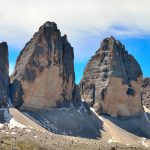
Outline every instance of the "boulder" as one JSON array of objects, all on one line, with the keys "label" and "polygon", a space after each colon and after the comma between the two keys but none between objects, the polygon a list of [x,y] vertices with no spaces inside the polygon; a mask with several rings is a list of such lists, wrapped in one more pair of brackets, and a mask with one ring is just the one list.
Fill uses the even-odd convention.
[{"label": "boulder", "polygon": [[52,22],[46,22],[40,27],[38,32],[35,33],[33,37],[25,46],[17,59],[15,70],[11,78],[11,95],[14,106],[23,109],[43,109],[53,107],[69,107],[72,100],[72,95],[74,90],[75,84],[74,59],[74,55],[73,48],[67,39],[66,35],[62,36],[60,31],[57,27],[56,23]]},{"label": "boulder", "polygon": [[150,109],[150,78],[144,78],[142,84],[142,95],[143,105]]},{"label": "boulder", "polygon": [[112,116],[131,116],[139,114],[143,112],[141,97],[142,72],[139,65],[132,55],[128,54],[127,50],[124,48],[126,47],[113,37],[110,37],[103,40],[100,47],[95,54],[90,60],[87,65],[84,71],[84,74],[80,83],[80,92],[82,97],[90,106],[94,108],[96,112],[108,114]]},{"label": "boulder", "polygon": [[0,108],[2,107],[6,107],[7,105],[7,103],[9,95],[9,70],[8,55],[8,47],[6,42],[2,42],[1,44],[0,42]]}]

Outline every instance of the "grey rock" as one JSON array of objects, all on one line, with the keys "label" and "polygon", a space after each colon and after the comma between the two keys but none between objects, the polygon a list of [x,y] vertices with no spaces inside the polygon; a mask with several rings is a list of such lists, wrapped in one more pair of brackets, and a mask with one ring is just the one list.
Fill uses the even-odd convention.
[{"label": "grey rock", "polygon": [[142,95],[143,105],[150,109],[150,78],[144,78],[142,84]]},{"label": "grey rock", "polygon": [[68,135],[73,136],[77,136],[85,138],[92,138],[96,139],[100,137],[101,137],[101,130],[103,130],[103,122],[92,112],[91,112],[90,116],[84,108],[80,108],[78,111],[73,107],[69,107],[71,108],[60,108],[62,109],[57,108],[53,108],[35,111],[29,111],[27,112],[28,114],[29,115],[36,120],[45,128],[51,132],[53,132],[57,134]]},{"label": "grey rock", "polygon": [[81,99],[80,91],[78,85],[75,84],[74,91],[73,89],[72,102],[73,106],[77,109],[79,109],[79,108],[81,105],[82,104]]},{"label": "grey rock", "polygon": [[[143,112],[143,109],[141,99],[141,90],[140,92],[141,85],[142,73],[141,69],[139,65],[132,55],[128,54],[127,50],[124,48],[126,47],[113,37],[110,37],[103,40],[100,47],[97,51],[94,56],[92,56],[87,65],[84,71],[84,74],[80,83],[80,90],[82,98],[92,107],[99,113],[106,113],[113,116],[131,116]],[[135,109],[133,107],[134,105]]]},{"label": "grey rock", "polygon": [[0,42],[0,108],[2,107],[6,107],[9,95],[9,70],[8,55],[8,47],[6,42],[2,42],[1,44]]},{"label": "grey rock", "polygon": [[0,108],[0,123],[3,123],[5,121],[4,116],[4,110],[3,109],[1,110]]}]

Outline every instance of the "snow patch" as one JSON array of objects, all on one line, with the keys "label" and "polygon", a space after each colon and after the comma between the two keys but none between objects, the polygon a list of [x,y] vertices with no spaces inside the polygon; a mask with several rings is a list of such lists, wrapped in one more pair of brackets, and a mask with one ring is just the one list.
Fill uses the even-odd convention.
[{"label": "snow patch", "polygon": [[[14,120],[16,119],[12,118],[14,117],[10,115],[12,114],[10,114],[8,108],[4,108],[3,111],[4,109],[4,118],[6,122],[6,126],[7,124],[10,129],[17,127],[20,128],[24,129],[22,128],[27,128],[25,125],[21,124]],[[4,127],[4,124],[0,124],[0,128]],[[7,133],[6,132],[6,134],[7,134]]]},{"label": "snow patch", "polygon": [[10,118],[12,119],[9,121],[8,127],[11,129],[17,127],[21,129],[27,128],[28,127],[22,124],[17,122],[17,120],[16,122],[14,118]]},{"label": "snow patch", "polygon": [[150,113],[150,109],[146,108],[148,107],[143,106],[145,111],[146,112]]},{"label": "snow patch", "polygon": [[4,125],[5,124],[1,124],[0,122],[0,129],[3,129]]},{"label": "snow patch", "polygon": [[99,115],[97,113],[94,109],[95,108],[90,108],[90,109],[100,120],[104,122],[104,119]]},{"label": "snow patch", "polygon": [[85,101],[82,97],[82,102],[84,102]]},{"label": "snow patch", "polygon": [[149,148],[148,143],[147,145],[143,139],[141,142],[143,146],[147,148],[148,146]]}]

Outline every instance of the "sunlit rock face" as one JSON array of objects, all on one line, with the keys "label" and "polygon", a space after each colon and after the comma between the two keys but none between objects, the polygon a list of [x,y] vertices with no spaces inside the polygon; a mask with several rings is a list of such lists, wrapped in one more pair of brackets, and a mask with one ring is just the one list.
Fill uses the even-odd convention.
[{"label": "sunlit rock face", "polygon": [[6,42],[2,42],[1,44],[0,42],[0,108],[2,107],[6,107],[9,95],[9,70],[8,55],[8,47]]},{"label": "sunlit rock face", "polygon": [[99,113],[104,113],[108,114],[112,116],[131,116],[136,115],[143,112],[143,108],[141,98],[142,71],[139,65],[132,55],[128,54],[124,46],[117,40],[113,37],[110,37],[103,40],[100,47],[94,56],[90,60],[85,68],[83,77],[80,83],[80,92],[84,100]]},{"label": "sunlit rock face", "polygon": [[142,95],[143,105],[150,109],[150,78],[144,78],[142,84]]},{"label": "sunlit rock face", "polygon": [[39,31],[35,33],[32,39],[26,44],[24,48],[21,52],[17,60],[15,70],[11,78],[11,91],[12,99],[14,106],[19,107],[23,109],[40,109],[52,107],[60,107],[64,106],[69,107],[75,85],[74,61],[74,55],[73,48],[68,41],[66,35],[62,36],[60,31],[57,26],[54,22],[47,22],[39,28]]}]

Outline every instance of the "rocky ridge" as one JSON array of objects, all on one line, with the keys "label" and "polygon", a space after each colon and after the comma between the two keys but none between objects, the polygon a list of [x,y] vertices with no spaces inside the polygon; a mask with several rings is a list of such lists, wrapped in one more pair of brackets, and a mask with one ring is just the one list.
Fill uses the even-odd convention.
[{"label": "rocky ridge", "polygon": [[94,56],[90,60],[85,68],[83,77],[80,83],[80,88],[81,94],[83,99],[88,102],[90,106],[94,108],[98,113],[106,113],[112,116],[131,116],[136,115],[143,112],[141,97],[142,72],[139,65],[132,55],[128,54],[128,53],[123,44],[122,44],[117,40],[113,37],[110,37],[103,40],[100,47]]}]

